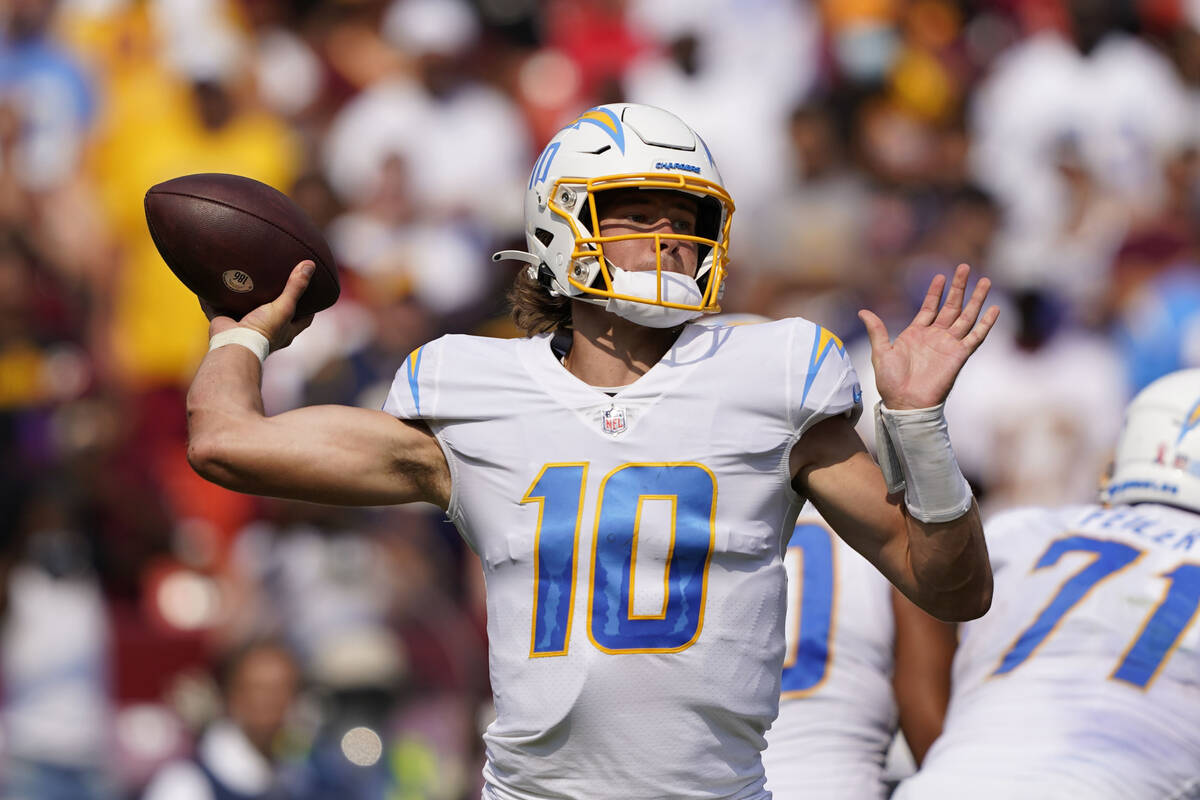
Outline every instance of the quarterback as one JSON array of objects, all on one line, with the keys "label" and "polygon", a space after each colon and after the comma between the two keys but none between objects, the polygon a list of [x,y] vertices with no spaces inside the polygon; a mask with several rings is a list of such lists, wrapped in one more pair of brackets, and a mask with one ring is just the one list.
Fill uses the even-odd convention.
[{"label": "quarterback", "polygon": [[281,296],[241,319],[212,318],[210,347],[188,394],[190,462],[204,477],[235,490],[331,503],[373,505],[425,501],[441,506],[482,561],[486,580],[491,677],[497,715],[486,734],[485,797],[505,800],[559,798],[767,798],[760,752],[779,699],[786,586],[783,550],[806,497],[839,534],[917,605],[947,621],[979,617],[991,604],[991,573],[976,505],[951,451],[941,408],[960,368],[990,330],[999,310],[984,309],[986,279],[968,296],[965,264],[950,279],[936,277],[914,322],[892,341],[879,317],[864,311],[880,393],[881,471],[853,429],[861,402],[855,373],[837,336],[802,318],[742,327],[687,324],[719,307],[734,206],[703,140],[679,118],[654,107],[618,103],[589,110],[554,136],[533,167],[525,196],[526,250],[496,254],[526,262],[513,293],[516,319],[530,335],[515,341],[448,335],[415,350],[398,373],[382,411],[318,405],[267,417],[262,411],[260,353],[287,345],[305,324],[291,319],[312,267],[299,263]]}]

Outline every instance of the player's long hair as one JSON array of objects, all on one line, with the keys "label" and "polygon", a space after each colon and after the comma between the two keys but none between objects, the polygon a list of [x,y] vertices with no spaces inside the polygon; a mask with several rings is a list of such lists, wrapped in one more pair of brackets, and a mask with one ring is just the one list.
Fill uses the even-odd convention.
[{"label": "player's long hair", "polygon": [[560,296],[551,296],[545,288],[528,276],[525,270],[520,270],[508,294],[508,300],[511,305],[511,317],[514,324],[528,335],[557,331],[562,328],[570,328],[572,319],[570,299]]}]

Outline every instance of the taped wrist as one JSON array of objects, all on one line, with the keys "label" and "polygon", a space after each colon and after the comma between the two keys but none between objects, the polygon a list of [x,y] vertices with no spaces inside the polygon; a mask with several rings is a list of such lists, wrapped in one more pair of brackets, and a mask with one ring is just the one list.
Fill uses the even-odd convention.
[{"label": "taped wrist", "polygon": [[943,404],[929,408],[905,410],[889,410],[880,402],[875,407],[876,429],[876,445],[878,460],[890,493],[904,490],[906,506],[913,518],[930,523],[946,522],[958,518],[971,507],[972,492],[958,465],[950,443]]},{"label": "taped wrist", "polygon": [[254,330],[244,327],[236,327],[221,332],[210,338],[209,352],[226,345],[236,344],[248,349],[256,355],[261,364],[270,352],[270,343],[264,335]]}]

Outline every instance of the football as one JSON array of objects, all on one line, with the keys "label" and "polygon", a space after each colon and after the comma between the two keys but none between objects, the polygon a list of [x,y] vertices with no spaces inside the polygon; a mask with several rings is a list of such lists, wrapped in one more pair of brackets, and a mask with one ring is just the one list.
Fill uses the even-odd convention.
[{"label": "football", "polygon": [[317,267],[306,290],[297,304],[296,319],[332,306],[339,296],[340,288],[332,252],[320,231],[300,208],[282,192],[262,182],[234,174],[204,173],[182,176],[153,185],[145,194],[144,205],[149,232],[164,262],[184,285],[220,313],[239,319],[249,311],[278,297],[295,265],[306,258],[314,261]]}]

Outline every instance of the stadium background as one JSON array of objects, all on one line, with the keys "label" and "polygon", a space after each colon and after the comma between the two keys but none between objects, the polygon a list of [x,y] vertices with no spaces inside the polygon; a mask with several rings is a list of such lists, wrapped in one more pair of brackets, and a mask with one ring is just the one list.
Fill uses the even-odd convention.
[{"label": "stadium background", "polygon": [[[194,171],[245,173],[289,192],[327,232],[340,266],[344,295],[293,346],[268,360],[263,389],[270,412],[322,401],[379,407],[392,375],[412,347],[448,331],[513,336],[503,297],[513,269],[490,262],[492,250],[521,245],[521,198],[533,158],[554,131],[591,105],[625,99],[674,109],[706,137],[737,203],[726,311],[806,316],[841,334],[864,373],[868,363],[858,307],[874,308],[898,331],[932,273],[965,261],[995,282],[1003,320],[958,381],[948,411],[956,448],[988,514],[1013,505],[1091,500],[1127,398],[1155,377],[1200,362],[1200,277],[1195,267],[1200,176],[1195,126],[1200,82],[1200,3],[1193,0],[473,0],[8,0],[0,14],[0,569],[4,579],[0,753],[57,767],[94,766],[118,798],[133,798],[163,761],[188,752],[196,732],[220,710],[213,670],[230,647],[265,636],[288,642],[306,675],[281,738],[283,753],[341,776],[344,797],[451,798],[478,796],[479,732],[490,714],[478,570],[452,529],[430,508],[343,510],[242,497],[202,482],[186,465],[184,393],[206,344],[204,316],[159,260],[143,223],[142,193],[155,182]],[[365,725],[383,744],[383,757],[364,767],[345,760],[342,733]]]}]

